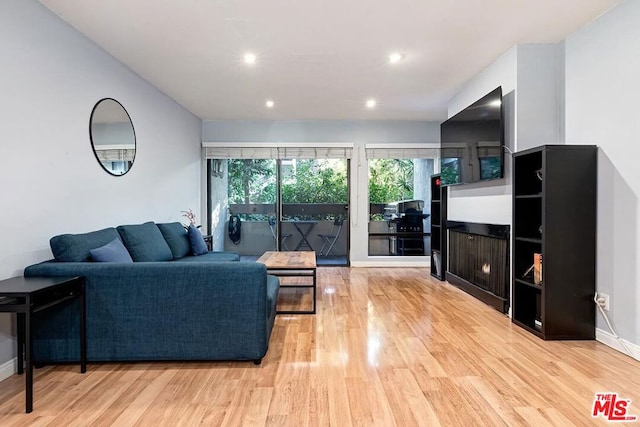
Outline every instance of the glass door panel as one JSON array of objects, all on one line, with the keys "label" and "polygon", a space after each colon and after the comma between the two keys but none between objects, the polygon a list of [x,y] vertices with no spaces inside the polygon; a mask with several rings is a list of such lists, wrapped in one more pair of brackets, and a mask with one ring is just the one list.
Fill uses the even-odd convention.
[{"label": "glass door panel", "polygon": [[[369,172],[369,256],[425,256],[431,253],[430,219],[431,211],[431,189],[429,180],[434,168],[434,158],[395,159],[391,158],[371,158],[368,160]],[[410,210],[404,211],[403,206],[409,206]]]},{"label": "glass door panel", "polygon": [[[209,159],[207,164],[208,178],[208,211],[209,229],[212,236],[213,250],[238,252],[244,260],[256,259],[266,251],[280,250],[287,251],[316,251],[318,265],[348,265],[349,222],[348,217],[348,159]],[[235,224],[238,217],[240,225],[239,231],[234,227],[230,230],[229,223]]]},{"label": "glass door panel", "polygon": [[318,264],[333,265],[348,265],[348,259],[348,159],[284,159],[280,161],[281,191],[281,230],[286,239],[288,250],[297,251],[315,251]]},{"label": "glass door panel", "polygon": [[[239,253],[244,261],[256,259],[266,251],[276,250],[277,223],[276,218],[276,159],[212,159],[208,161],[209,191],[209,205],[210,228],[214,243],[213,249]],[[232,224],[239,224],[239,227],[229,227],[230,219]]]}]

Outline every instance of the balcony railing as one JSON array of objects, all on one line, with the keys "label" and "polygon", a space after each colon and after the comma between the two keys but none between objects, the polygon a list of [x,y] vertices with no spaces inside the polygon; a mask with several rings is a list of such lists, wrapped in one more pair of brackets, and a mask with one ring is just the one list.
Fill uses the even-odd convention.
[{"label": "balcony railing", "polygon": [[[314,250],[319,250],[323,243],[318,234],[326,233],[331,230],[334,219],[340,216],[345,219],[345,222],[333,254],[346,257],[348,244],[347,240],[349,223],[347,205],[343,203],[323,204],[315,203],[305,204],[282,204],[282,217],[285,222],[282,225],[282,233],[291,235],[286,241],[289,249],[294,249],[301,240],[301,236],[289,221],[294,220],[317,221],[312,230],[307,237]],[[249,204],[229,204],[229,214],[239,214],[242,219],[242,239],[239,245],[233,245],[225,236],[225,248],[239,253],[243,255],[259,255],[268,250],[274,250],[275,243],[268,224],[268,219],[275,216],[275,204],[265,204],[251,203]],[[369,225],[369,255],[390,255],[389,242],[395,237],[414,237],[422,235],[425,239],[425,253],[430,253],[430,236],[429,229],[425,228],[424,233],[408,233],[390,232],[386,221],[381,220],[385,205],[370,203],[370,213],[375,215]]]},{"label": "balcony railing", "polygon": [[[346,217],[347,207],[346,203],[303,203],[284,203],[282,206],[282,216],[286,218],[313,219],[333,219],[338,216]],[[254,219],[262,219],[263,215],[267,217],[275,215],[275,204],[229,204],[229,210],[230,214],[235,214]]]}]

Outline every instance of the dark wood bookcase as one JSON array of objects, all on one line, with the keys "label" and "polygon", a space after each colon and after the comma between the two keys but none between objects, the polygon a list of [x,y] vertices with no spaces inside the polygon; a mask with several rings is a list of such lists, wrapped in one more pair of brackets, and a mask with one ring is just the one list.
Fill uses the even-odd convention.
[{"label": "dark wood bookcase", "polygon": [[[597,183],[597,147],[578,145],[546,145],[513,154],[513,289],[512,322],[546,340],[573,339],[595,339],[595,304],[593,300],[595,291]],[[541,258],[541,268],[532,268],[537,253]],[[534,277],[537,270],[541,273]]]},{"label": "dark wood bookcase", "polygon": [[431,235],[431,275],[440,280],[445,280],[445,272],[447,265],[447,236],[446,231],[447,209],[447,187],[441,185],[440,173],[431,176],[430,180],[431,186],[431,227],[430,231]]}]

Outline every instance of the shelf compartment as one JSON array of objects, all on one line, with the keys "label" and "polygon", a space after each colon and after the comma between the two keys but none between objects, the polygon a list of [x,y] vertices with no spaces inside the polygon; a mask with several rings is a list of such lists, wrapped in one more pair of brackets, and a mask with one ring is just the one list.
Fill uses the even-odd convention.
[{"label": "shelf compartment", "polygon": [[440,203],[434,204],[432,202],[431,209],[431,224],[434,225],[439,225],[441,222],[441,220]]},{"label": "shelf compartment", "polygon": [[542,290],[527,283],[521,283],[521,281],[515,281],[514,286],[513,305],[514,303],[513,320],[527,327],[529,330],[544,334],[544,324],[540,330],[536,327],[536,320],[540,321],[542,318],[541,306]]},{"label": "shelf compartment", "polygon": [[441,250],[442,248],[442,243],[441,234],[438,227],[437,229],[432,224],[432,229],[437,231],[431,233],[431,248],[435,250]]},{"label": "shelf compartment", "polygon": [[430,184],[431,186],[431,198],[432,202],[439,202],[441,199],[441,194],[440,175],[438,174],[431,176]]},{"label": "shelf compartment", "polygon": [[438,250],[432,250],[431,257],[431,275],[440,279],[444,278],[441,252]]},{"label": "shelf compartment", "polygon": [[514,210],[517,214],[514,219],[514,236],[538,239],[542,238],[542,198],[519,198],[514,200]]},{"label": "shelf compartment", "polygon": [[[513,261],[514,267],[514,279],[528,280],[522,276],[534,263],[534,253],[542,253],[542,246],[540,243],[529,241],[524,241],[520,239],[515,239],[514,244],[514,257]],[[527,277],[531,277],[532,282],[533,273],[532,271],[528,273]]]},{"label": "shelf compartment", "polygon": [[542,151],[538,151],[525,156],[514,157],[515,167],[518,171],[514,178],[514,195],[517,197],[523,195],[542,194],[542,180],[539,179],[538,175],[541,175],[542,165]]}]

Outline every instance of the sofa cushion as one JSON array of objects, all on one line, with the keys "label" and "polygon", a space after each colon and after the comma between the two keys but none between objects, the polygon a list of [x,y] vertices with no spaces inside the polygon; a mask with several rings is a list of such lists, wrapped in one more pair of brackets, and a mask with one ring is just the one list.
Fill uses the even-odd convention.
[{"label": "sofa cushion", "polygon": [[203,236],[199,229],[192,225],[190,225],[188,229],[188,235],[191,246],[192,251],[194,256],[202,255],[208,253],[208,248]]},{"label": "sofa cushion", "polygon": [[191,248],[188,236],[183,224],[179,222],[174,222],[172,223],[162,223],[156,224],[171,250],[174,260],[179,259],[191,254]]},{"label": "sofa cushion", "polygon": [[229,252],[221,252],[211,251],[199,256],[187,256],[175,261],[176,262],[193,262],[197,263],[202,262],[206,263],[209,262],[219,262],[240,261],[240,257],[237,253]]},{"label": "sofa cushion", "polygon": [[57,261],[66,262],[83,262],[91,260],[90,250],[100,247],[114,240],[119,238],[118,231],[114,228],[106,228],[104,229],[82,234],[64,234],[55,236],[50,239],[50,246],[54,257]]},{"label": "sofa cushion", "polygon": [[119,238],[117,238],[109,243],[99,248],[89,250],[94,261],[101,262],[123,262],[132,263],[133,261],[129,253]]},{"label": "sofa cushion", "polygon": [[155,262],[172,260],[173,256],[170,248],[159,229],[154,222],[147,222],[143,224],[131,225],[121,225],[116,228],[121,237],[132,258],[136,262]]}]

